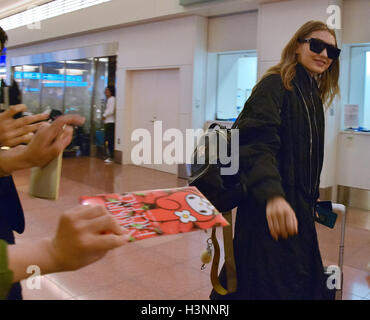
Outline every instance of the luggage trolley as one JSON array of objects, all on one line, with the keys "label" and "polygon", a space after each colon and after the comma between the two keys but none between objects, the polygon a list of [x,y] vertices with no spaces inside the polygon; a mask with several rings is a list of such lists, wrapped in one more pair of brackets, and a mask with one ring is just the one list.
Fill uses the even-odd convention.
[{"label": "luggage trolley", "polygon": [[[345,231],[346,219],[347,207],[342,204],[334,203],[332,203],[332,211],[336,213],[341,213],[341,232],[339,250],[338,264],[340,272],[340,287],[339,289],[335,289],[335,300],[342,300],[343,296],[343,267],[344,251]],[[328,277],[331,275],[336,271],[332,271],[328,270],[328,267],[325,267],[324,273],[328,276]]]}]

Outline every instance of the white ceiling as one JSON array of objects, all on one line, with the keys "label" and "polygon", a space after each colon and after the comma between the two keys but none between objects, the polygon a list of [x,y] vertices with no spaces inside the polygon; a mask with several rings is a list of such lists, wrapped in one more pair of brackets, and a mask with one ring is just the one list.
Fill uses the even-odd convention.
[{"label": "white ceiling", "polygon": [[52,0],[0,0],[0,18],[2,18],[16,13],[28,9],[33,6],[42,4],[50,1]]},{"label": "white ceiling", "polygon": [[6,9],[8,7],[14,4],[17,4],[23,2],[22,0],[0,0],[0,10]]}]

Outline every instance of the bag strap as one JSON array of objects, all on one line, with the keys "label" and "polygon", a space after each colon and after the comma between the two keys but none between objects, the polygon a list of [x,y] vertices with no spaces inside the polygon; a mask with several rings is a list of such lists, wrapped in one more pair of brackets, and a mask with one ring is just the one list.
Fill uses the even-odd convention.
[{"label": "bag strap", "polygon": [[227,127],[216,122],[214,122],[210,124],[208,128],[208,130],[212,129],[211,130],[217,127],[222,130],[223,129],[227,129]]},{"label": "bag strap", "polygon": [[217,240],[216,233],[216,227],[213,227],[211,237],[214,248],[214,256],[212,264],[211,273],[211,282],[215,291],[221,295],[226,295],[236,291],[237,285],[236,270],[234,254],[233,245],[232,218],[232,210],[229,211],[222,214],[228,222],[229,226],[223,228],[224,250],[225,256],[225,260],[227,283],[227,290],[221,284],[218,277],[218,271],[220,256],[220,248]]}]

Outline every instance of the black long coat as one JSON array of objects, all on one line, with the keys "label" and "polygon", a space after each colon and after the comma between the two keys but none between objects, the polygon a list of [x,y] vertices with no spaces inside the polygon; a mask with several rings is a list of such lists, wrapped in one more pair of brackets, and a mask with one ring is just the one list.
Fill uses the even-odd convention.
[{"label": "black long coat", "polygon": [[[293,81],[294,89],[290,91],[284,88],[280,75],[270,75],[260,82],[246,103],[238,123],[240,138],[240,169],[242,173],[241,180],[248,190],[238,207],[236,219],[234,243],[238,285],[237,292],[225,297],[220,296],[213,291],[210,299],[328,299],[328,294],[314,221],[314,208],[319,195],[319,181],[323,160],[324,138],[324,116],[323,107],[315,80],[311,78],[302,65],[298,64],[296,68],[296,75]],[[266,216],[266,202],[271,196],[283,195],[295,212],[298,222],[298,235],[276,241],[270,236]],[[223,268],[220,278],[225,284],[225,269]]]}]

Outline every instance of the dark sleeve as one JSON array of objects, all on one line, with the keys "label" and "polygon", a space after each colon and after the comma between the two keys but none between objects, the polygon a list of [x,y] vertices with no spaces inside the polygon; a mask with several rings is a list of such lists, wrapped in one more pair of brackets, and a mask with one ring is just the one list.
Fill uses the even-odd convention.
[{"label": "dark sleeve", "polygon": [[[0,239],[4,239],[2,234],[8,234],[9,231],[13,230],[19,233],[23,233],[25,224],[23,210],[18,194],[16,187],[13,180],[12,176],[7,176],[3,177],[0,177]],[[5,238],[7,241],[9,240]]]},{"label": "dark sleeve", "polygon": [[274,196],[285,196],[282,186],[280,173],[279,172],[276,157],[281,145],[279,130],[281,121],[280,112],[285,88],[284,90],[280,75],[270,75],[259,83],[246,103],[244,107],[243,114],[238,125],[240,138],[240,145],[239,156],[240,154],[241,183],[245,184],[249,194],[255,199],[262,204],[266,204],[267,200]]}]

